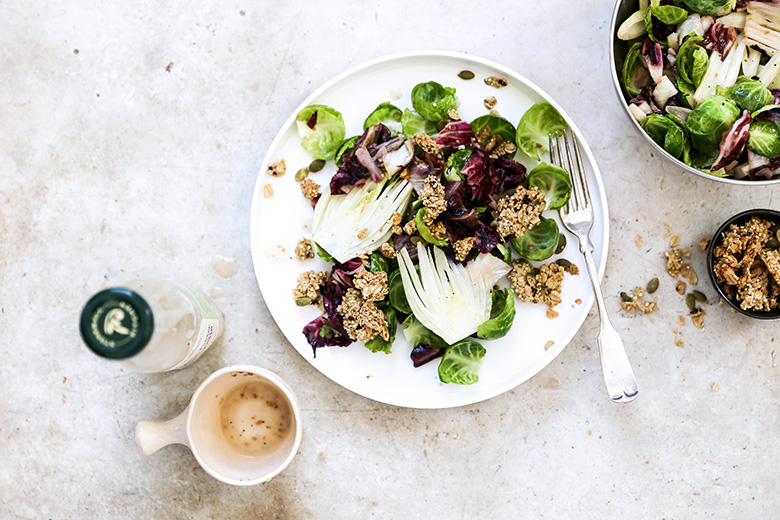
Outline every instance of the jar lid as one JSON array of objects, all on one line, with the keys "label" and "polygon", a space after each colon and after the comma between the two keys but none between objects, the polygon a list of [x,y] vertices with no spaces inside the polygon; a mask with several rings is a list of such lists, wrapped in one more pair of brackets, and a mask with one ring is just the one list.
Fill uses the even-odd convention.
[{"label": "jar lid", "polygon": [[88,347],[100,356],[112,359],[121,359],[130,357],[140,352],[150,341],[154,328],[154,321],[151,308],[145,299],[132,290],[124,288],[109,288],[94,295],[85,305],[81,315],[80,324],[81,335]]}]

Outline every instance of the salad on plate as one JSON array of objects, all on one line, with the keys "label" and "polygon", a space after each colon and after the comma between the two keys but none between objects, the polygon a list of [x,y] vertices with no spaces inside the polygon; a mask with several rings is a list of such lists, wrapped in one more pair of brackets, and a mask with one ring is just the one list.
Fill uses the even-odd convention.
[{"label": "salad on plate", "polygon": [[688,165],[716,176],[753,179],[770,178],[780,173],[780,29],[780,3],[775,1],[711,0],[640,0],[639,9],[620,26],[616,35],[630,45],[619,75],[632,113],[647,134],[669,154]]},{"label": "salad on plate", "polygon": [[[401,108],[389,101],[381,102],[350,138],[340,111],[324,104],[307,106],[297,114],[296,123],[302,147],[315,159],[309,167],[301,168],[295,176],[313,208],[311,236],[302,238],[295,253],[303,260],[316,254],[333,264],[329,272],[306,271],[299,276],[292,298],[297,306],[317,305],[322,313],[301,330],[316,357],[317,350],[329,346],[347,346],[360,341],[373,353],[389,353],[399,333],[411,344],[410,364],[416,368],[439,358],[438,376],[443,383],[475,384],[490,341],[507,335],[516,316],[515,299],[548,305],[548,318],[556,315],[564,273],[577,274],[577,266],[564,259],[536,266],[528,261],[546,261],[566,245],[555,220],[542,213],[562,207],[570,199],[571,183],[567,171],[543,161],[529,171],[517,158],[520,153],[538,162],[546,148],[549,134],[567,128],[566,122],[550,103],[535,103],[515,125],[493,111],[468,122],[459,118],[457,89],[431,81],[417,84],[411,91],[411,108]],[[320,186],[309,175],[332,159],[336,172]]]}]

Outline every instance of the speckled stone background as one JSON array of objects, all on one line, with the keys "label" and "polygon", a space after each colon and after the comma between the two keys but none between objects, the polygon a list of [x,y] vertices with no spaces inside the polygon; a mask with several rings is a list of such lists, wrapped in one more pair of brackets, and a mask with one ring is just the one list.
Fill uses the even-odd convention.
[{"label": "speckled stone background", "polygon": [[[779,373],[774,360],[779,323],[751,321],[718,304],[706,306],[704,331],[676,321],[687,309],[664,270],[667,223],[691,251],[701,290],[715,299],[697,243],[733,213],[749,207],[778,207],[775,188],[732,187],[687,174],[655,157],[619,108],[609,74],[608,37],[611,2],[495,2],[486,7],[440,1],[216,2],[0,0],[0,389],[0,518],[51,518],[773,518],[780,508],[777,490],[780,456]],[[435,411],[394,408],[358,397],[322,376],[287,344],[265,307],[252,270],[248,234],[251,193],[265,152],[280,125],[308,93],[344,68],[387,53],[428,48],[463,51],[488,58],[517,70],[547,90],[577,122],[594,151],[606,184],[611,220],[610,255],[603,285],[616,327],[622,332],[641,387],[640,398],[626,407],[610,403],[604,391],[595,339],[598,323],[593,313],[564,353],[536,377],[502,396],[463,408]],[[209,478],[184,446],[173,446],[147,458],[134,445],[133,428],[137,420],[171,418],[185,407],[193,390],[212,370],[241,361],[275,370],[293,386],[302,404],[305,430],[300,452],[286,471],[267,484],[241,490]],[[155,272],[225,291],[217,302],[227,316],[227,334],[194,366],[172,374],[138,376],[88,353],[77,334],[77,317],[86,298],[101,287]],[[644,283],[659,276],[658,311],[651,317],[621,316],[618,293]],[[237,260],[238,274],[223,279],[211,265],[216,254]]]}]

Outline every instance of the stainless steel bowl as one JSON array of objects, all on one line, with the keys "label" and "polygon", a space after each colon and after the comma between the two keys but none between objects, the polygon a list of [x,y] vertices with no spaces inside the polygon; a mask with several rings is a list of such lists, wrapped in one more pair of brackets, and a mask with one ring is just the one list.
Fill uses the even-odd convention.
[{"label": "stainless steel bowl", "polygon": [[612,78],[618,97],[626,115],[637,130],[657,152],[661,156],[673,164],[686,171],[707,179],[730,184],[758,186],[763,185],[780,184],[780,175],[770,179],[753,180],[748,178],[743,179],[723,178],[710,175],[689,166],[669,154],[646,134],[629,110],[627,100],[631,98],[624,92],[619,79],[619,72],[622,67],[628,48],[627,44],[616,36],[618,28],[629,16],[638,10],[639,0],[617,0],[614,10],[610,30],[610,54]]}]

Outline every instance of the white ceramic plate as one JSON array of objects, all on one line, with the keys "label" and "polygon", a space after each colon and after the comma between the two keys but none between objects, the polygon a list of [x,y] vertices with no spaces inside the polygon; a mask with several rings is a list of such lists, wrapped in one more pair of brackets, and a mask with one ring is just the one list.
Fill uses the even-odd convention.
[{"label": "white ceramic plate", "polygon": [[[294,116],[304,107],[311,104],[324,104],[339,110],[344,117],[348,136],[361,134],[363,121],[380,102],[390,101],[400,108],[411,108],[410,91],[418,83],[433,80],[456,89],[460,103],[459,114],[467,122],[486,113],[483,101],[486,96],[495,96],[499,113],[516,124],[524,112],[534,103],[545,101],[552,103],[568,122],[579,139],[594,203],[595,224],[591,234],[595,247],[595,260],[603,276],[608,240],[608,215],[603,185],[590,149],[569,117],[545,92],[516,72],[484,59],[454,52],[426,51],[387,56],[364,63],[337,76],[311,94],[289,117],[270,146],[258,176],[251,211],[250,240],[255,271],[264,299],[276,322],[295,349],[319,371],[340,385],[370,399],[399,406],[418,408],[442,408],[460,406],[488,399],[511,389],[538,373],[562,351],[583,323],[594,300],[582,257],[578,250],[575,236],[568,235],[568,245],[562,255],[580,267],[581,275],[566,275],[563,290],[563,303],[554,309],[561,314],[552,320],[545,317],[547,306],[516,302],[517,314],[510,334],[498,340],[481,342],[487,351],[476,385],[466,386],[440,383],[437,373],[439,359],[415,369],[409,357],[411,347],[399,329],[391,354],[372,353],[359,342],[347,347],[329,347],[318,349],[316,359],[301,331],[306,324],[321,313],[313,306],[301,308],[295,305],[291,293],[299,273],[309,270],[330,270],[330,265],[318,258],[301,262],[294,256],[294,247],[300,238],[309,237],[313,210],[294,179],[295,172],[312,161],[312,157],[301,147]],[[322,171],[309,176],[323,186],[337,170],[332,159]],[[267,175],[267,167],[285,158],[288,173],[280,178]],[[489,76],[505,77],[510,84],[497,90],[485,84],[483,79]],[[462,80],[456,75],[463,70],[470,70],[477,76],[471,80]],[[518,153],[516,159],[530,169],[537,163]],[[264,188],[267,183],[273,187],[273,197],[264,198]],[[546,211],[544,215],[558,219],[557,211]]]}]

